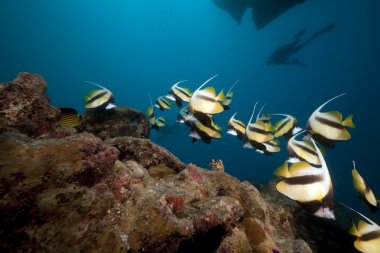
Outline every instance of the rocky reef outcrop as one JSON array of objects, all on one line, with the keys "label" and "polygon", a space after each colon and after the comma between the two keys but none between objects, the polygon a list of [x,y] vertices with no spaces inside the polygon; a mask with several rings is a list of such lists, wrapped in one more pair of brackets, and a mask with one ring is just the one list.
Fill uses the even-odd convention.
[{"label": "rocky reef outcrop", "polygon": [[[330,227],[311,226],[313,218],[305,214],[292,202],[273,191],[273,187],[267,187],[260,191],[249,182],[242,182],[224,172],[222,161],[212,161],[210,170],[200,168],[193,164],[184,164],[167,150],[143,138],[136,138],[135,133],[119,131],[116,135],[114,129],[108,133],[96,130],[88,132],[89,126],[75,129],[57,127],[55,123],[56,109],[49,105],[45,94],[46,84],[41,77],[23,72],[24,82],[17,81],[0,85],[1,105],[0,119],[2,132],[0,138],[0,252],[221,252],[254,252],[271,253],[275,250],[282,252],[317,252],[323,244],[332,252],[351,252],[352,245],[341,243],[348,238],[333,237],[326,241]],[[46,113],[47,117],[29,117],[31,111],[39,115]],[[96,123],[88,112],[88,121],[94,127]],[[25,100],[22,105],[12,103],[21,97]],[[141,131],[138,137],[147,137]]]},{"label": "rocky reef outcrop", "polygon": [[23,72],[13,81],[9,83],[0,83],[0,132],[11,131],[23,133],[27,134],[29,136],[36,137],[51,131],[54,129],[55,124],[59,111],[55,108],[49,105],[49,100],[45,93],[47,86],[46,82],[41,76],[34,74]]},{"label": "rocky reef outcrop", "polygon": [[125,107],[117,107],[110,110],[102,109],[97,109],[87,110],[83,116],[83,120],[80,127],[80,131],[85,131],[93,134],[102,139],[106,139],[121,136],[130,136],[138,138],[149,138],[149,124],[146,117],[143,113],[131,108]]}]

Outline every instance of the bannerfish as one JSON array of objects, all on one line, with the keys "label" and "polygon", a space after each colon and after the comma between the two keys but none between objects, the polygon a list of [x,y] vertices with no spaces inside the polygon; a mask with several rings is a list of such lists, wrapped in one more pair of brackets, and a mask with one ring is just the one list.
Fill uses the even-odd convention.
[{"label": "bannerfish", "polygon": [[59,125],[75,127],[81,124],[82,120],[82,116],[74,109],[72,108],[68,108],[60,107],[57,109],[59,109],[61,113],[58,117],[58,123]]},{"label": "bannerfish", "polygon": [[287,148],[289,156],[289,162],[292,163],[299,161],[305,161],[313,166],[317,167],[321,167],[321,162],[317,153],[311,141],[307,141],[305,140],[299,141],[295,139],[301,134],[305,132],[305,130],[298,133],[289,139],[287,146]]},{"label": "bannerfish", "polygon": [[274,139],[268,142],[262,143],[261,147],[264,147],[261,151],[260,146],[256,148],[256,151],[260,153],[266,154],[267,155],[271,155],[272,153],[276,153],[281,151],[279,144],[280,144],[278,140],[276,139]]},{"label": "bannerfish", "polygon": [[211,87],[212,86],[202,89],[207,83],[216,77],[218,76],[216,75],[207,80],[195,91],[191,97],[189,107],[192,112],[195,112],[207,114],[211,115],[221,113],[224,109],[222,105],[221,104],[222,100],[223,102],[225,97],[222,89],[218,96],[216,96],[215,88]]},{"label": "bannerfish", "polygon": [[159,130],[159,126],[156,124],[157,122],[154,112],[153,104],[152,103],[151,97],[152,96],[148,95],[150,102],[151,105],[147,107],[146,112],[148,116],[148,120],[151,127],[153,129]]},{"label": "bannerfish", "polygon": [[271,119],[271,115],[268,113],[266,114],[264,114],[257,119],[256,121],[261,121],[265,123],[269,123]]},{"label": "bannerfish", "polygon": [[84,103],[85,101],[84,107],[88,109],[103,107],[106,109],[111,109],[117,107],[114,103],[114,98],[112,92],[103,86],[99,84],[92,82],[88,81],[84,81],[86,82],[94,85],[100,88],[100,89],[91,90],[89,94],[84,96]]},{"label": "bannerfish", "polygon": [[158,108],[162,111],[166,110],[170,110],[171,108],[171,103],[163,96],[159,96],[161,97],[158,97],[154,106]]},{"label": "bannerfish", "polygon": [[302,130],[298,125],[296,118],[291,115],[287,114],[270,114],[273,116],[283,116],[286,118],[281,119],[276,122],[274,126],[275,128],[275,132],[274,136],[276,137],[280,137],[282,136],[286,138],[287,139],[291,138],[292,136]]},{"label": "bannerfish", "polygon": [[216,124],[215,123],[211,117],[211,116],[204,114],[199,114],[199,113],[194,115],[195,120],[191,121],[190,125],[191,129],[191,131],[189,135],[192,139],[192,142],[194,142],[198,139],[200,139],[206,143],[210,143],[212,138],[221,138],[221,134],[217,131],[221,131],[221,127]]},{"label": "bannerfish", "polygon": [[380,251],[380,227],[375,223],[371,221],[373,223],[368,223],[362,220],[360,220],[357,225],[354,224],[352,228],[350,230],[350,234],[351,234],[357,237],[354,243],[354,247],[358,250],[364,253],[379,253]]},{"label": "bannerfish", "polygon": [[270,123],[266,123],[262,121],[258,121],[259,117],[260,119],[260,114],[265,105],[262,107],[259,113],[256,118],[256,122],[253,123],[251,122],[254,115],[256,106],[258,102],[257,102],[254,107],[252,114],[249,120],[245,130],[245,139],[246,141],[244,147],[252,148],[251,147],[256,143],[260,144],[261,143],[268,142],[274,139],[274,135],[271,133],[274,131],[274,127]]},{"label": "bannerfish", "polygon": [[376,253],[380,252],[380,226],[359,212],[349,207],[342,203],[340,203],[349,209],[356,213],[367,221],[359,220],[358,225],[354,224],[349,231],[350,234],[356,236],[356,239],[354,243],[354,247],[358,250],[364,253]]},{"label": "bannerfish", "polygon": [[353,183],[354,187],[358,193],[360,198],[368,205],[372,212],[376,212],[378,209],[377,205],[379,201],[380,200],[376,200],[376,198],[374,194],[370,188],[367,185],[364,180],[361,176],[356,168],[355,162],[353,160],[353,166],[352,175]]},{"label": "bannerfish", "polygon": [[232,104],[232,99],[234,95],[233,89],[235,85],[240,81],[238,79],[231,87],[226,94],[224,100],[222,101],[222,105],[224,109],[224,110],[228,110],[230,107],[231,102]]},{"label": "bannerfish", "polygon": [[181,123],[185,123],[186,125],[186,121],[185,119],[187,118],[188,114],[188,106],[182,108],[181,109],[178,114],[176,122]]},{"label": "bannerfish", "polygon": [[160,128],[166,126],[166,121],[165,117],[160,117],[156,119],[155,124],[158,128]]},{"label": "bannerfish", "polygon": [[238,139],[243,140],[244,138],[246,125],[241,121],[236,119],[235,116],[238,113],[236,113],[232,115],[228,122],[228,129],[227,133],[237,137]]},{"label": "bannerfish", "polygon": [[275,171],[275,175],[285,178],[276,183],[276,189],[289,198],[296,201],[306,210],[316,216],[329,219],[335,219],[335,216],[333,212],[333,189],[331,180],[327,165],[320,151],[316,145],[313,139],[311,140],[321,162],[321,168],[316,168],[304,161],[297,162],[289,166],[287,161]]},{"label": "bannerfish", "polygon": [[166,95],[166,98],[175,102],[177,102],[176,103],[178,107],[182,107],[182,102],[189,102],[191,98],[192,94],[188,88],[184,88],[179,86],[179,84],[188,81],[186,80],[182,80],[172,85],[168,93],[168,95]]},{"label": "bannerfish", "polygon": [[352,115],[349,115],[344,121],[341,113],[337,111],[321,112],[324,106],[330,102],[346,94],[343,93],[327,101],[318,107],[312,114],[309,118],[307,124],[307,128],[310,134],[321,144],[327,147],[331,147],[335,146],[330,142],[337,141],[350,140],[351,136],[350,132],[345,127],[355,128],[355,126],[352,119]]}]

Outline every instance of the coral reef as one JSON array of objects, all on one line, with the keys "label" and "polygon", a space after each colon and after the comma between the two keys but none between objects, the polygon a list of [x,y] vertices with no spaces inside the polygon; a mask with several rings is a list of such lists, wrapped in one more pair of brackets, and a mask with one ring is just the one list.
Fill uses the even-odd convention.
[{"label": "coral reef", "polygon": [[49,100],[45,94],[47,87],[45,80],[41,76],[34,74],[22,72],[15,80],[9,83],[0,83],[0,132],[13,131],[23,133],[35,137],[51,132],[54,128],[57,116],[60,112],[49,104]]},{"label": "coral reef", "polygon": [[108,110],[102,108],[96,109],[87,110],[83,116],[83,120],[81,125],[80,130],[92,133],[102,139],[106,139],[111,138],[122,136],[130,136],[140,138],[149,138],[149,124],[144,114],[134,109],[125,107],[117,107],[112,109]]},{"label": "coral reef", "polygon": [[[165,149],[143,138],[136,138],[133,132],[126,131],[116,137],[106,130],[106,123],[91,133],[82,132],[82,128],[56,127],[54,123],[55,109],[49,106],[45,95],[46,85],[40,77],[21,73],[19,81],[9,84],[1,84],[1,106],[0,120],[3,131],[0,136],[0,252],[221,252],[246,252],[271,253],[276,250],[282,253],[291,252],[352,252],[350,238],[344,237],[337,228],[328,223],[316,222],[315,218],[307,215],[293,203],[276,192],[272,184],[259,190],[249,182],[242,182],[224,172],[224,166],[221,160],[211,162],[212,170],[201,169],[194,164],[186,165]],[[44,106],[36,107],[30,106],[38,99],[45,102]],[[42,132],[38,126],[46,122],[51,126]],[[84,130],[89,131],[90,125],[95,129],[97,123],[85,123]],[[8,98],[14,98],[23,105],[10,103]],[[32,110],[36,117],[28,118]],[[31,131],[21,124],[25,121]],[[97,116],[89,116],[88,122]],[[7,122],[8,117],[12,117],[13,121]],[[139,137],[147,137],[139,132]]]}]

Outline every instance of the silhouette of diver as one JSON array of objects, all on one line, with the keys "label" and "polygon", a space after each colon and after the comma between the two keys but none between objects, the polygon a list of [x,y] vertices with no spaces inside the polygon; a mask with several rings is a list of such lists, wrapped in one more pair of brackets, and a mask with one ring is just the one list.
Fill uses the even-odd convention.
[{"label": "silhouette of diver", "polygon": [[329,32],[335,28],[335,24],[330,24],[319,31],[314,33],[310,38],[301,43],[301,38],[306,32],[305,28],[301,30],[295,34],[293,42],[284,45],[276,49],[268,59],[267,64],[274,64],[293,65],[297,65],[305,67],[307,66],[297,58],[291,58],[291,56],[295,54],[307,45],[312,41],[321,35],[325,34]]}]

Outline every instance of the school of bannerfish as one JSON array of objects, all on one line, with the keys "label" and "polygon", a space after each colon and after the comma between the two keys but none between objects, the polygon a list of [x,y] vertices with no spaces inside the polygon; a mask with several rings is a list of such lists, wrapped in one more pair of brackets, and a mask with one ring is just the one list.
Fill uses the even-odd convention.
[{"label": "school of bannerfish", "polygon": [[[280,167],[275,170],[274,174],[280,178],[275,187],[282,194],[295,201],[307,211],[316,216],[328,219],[335,219],[332,182],[326,162],[320,148],[316,143],[328,148],[333,148],[336,142],[350,139],[351,135],[347,128],[355,128],[351,115],[344,119],[339,111],[322,112],[321,110],[329,103],[346,94],[340,94],[319,106],[311,115],[307,121],[306,130],[302,130],[294,116],[282,113],[268,114],[261,114],[266,104],[264,104],[252,122],[258,102],[255,103],[252,114],[247,124],[236,118],[237,113],[233,114],[227,125],[227,133],[235,136],[244,143],[244,148],[251,148],[262,154],[269,155],[280,151],[278,138],[282,137],[288,140],[287,147],[289,157]],[[166,125],[165,117],[155,117],[154,106],[162,111],[171,109],[173,100],[180,109],[176,122],[183,123],[190,128],[190,136],[193,142],[199,139],[209,144],[213,138],[221,138],[221,127],[215,123],[213,116],[230,109],[234,94],[233,89],[238,81],[233,84],[225,95],[223,89],[217,94],[212,86],[204,87],[219,75],[215,75],[207,80],[192,93],[188,88],[179,86],[188,80],[178,81],[170,87],[168,94],[158,97],[153,105],[151,97],[149,94],[150,105],[146,111],[151,128],[158,130]],[[341,203],[345,207],[359,214],[363,219],[352,226],[349,233],[356,237],[354,247],[358,250],[365,253],[380,253],[380,227],[362,214]],[[100,84],[85,81],[98,87],[84,97],[84,108],[89,109],[101,108],[109,110],[116,107],[112,92]],[[365,204],[374,212],[378,210],[379,201],[360,175],[353,161],[352,179],[354,187]],[[60,124],[75,127],[81,123],[81,116],[73,108],[61,108]],[[272,117],[282,117],[275,124],[271,124]],[[303,134],[303,138],[296,138]]]}]

